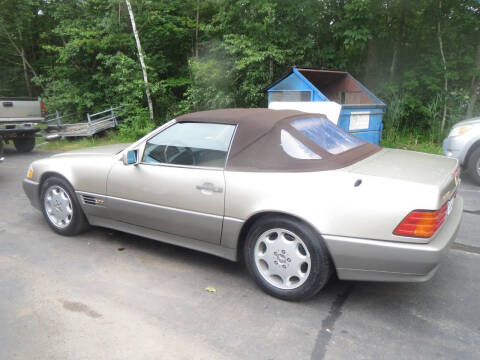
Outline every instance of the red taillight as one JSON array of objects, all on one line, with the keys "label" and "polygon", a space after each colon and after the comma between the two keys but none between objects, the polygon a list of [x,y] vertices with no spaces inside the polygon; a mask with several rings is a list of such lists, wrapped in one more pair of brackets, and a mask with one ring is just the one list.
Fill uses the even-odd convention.
[{"label": "red taillight", "polygon": [[447,202],[438,210],[434,211],[420,210],[416,210],[407,215],[394,231],[393,234],[403,236],[427,238],[433,236],[443,223],[445,219],[447,211]]},{"label": "red taillight", "polygon": [[44,103],[43,100],[42,100],[40,104],[41,104],[41,115],[42,117],[46,117],[46,108]]}]

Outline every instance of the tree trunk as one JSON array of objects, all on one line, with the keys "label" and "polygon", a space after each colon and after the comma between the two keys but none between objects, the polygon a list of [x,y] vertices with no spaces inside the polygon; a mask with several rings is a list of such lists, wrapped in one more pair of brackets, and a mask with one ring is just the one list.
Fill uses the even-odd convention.
[{"label": "tree trunk", "polygon": [[[475,107],[476,102],[479,94],[480,88],[480,77],[475,75],[472,78],[471,86],[470,91],[469,101],[466,114],[466,118],[472,118]],[[476,57],[475,66],[475,70],[479,71],[480,69],[480,41],[477,45]]]},{"label": "tree trunk", "polygon": [[23,48],[21,50],[21,56],[24,74],[26,87],[28,94],[29,97],[32,97],[32,93],[30,83],[27,66],[26,63],[25,54]]},{"label": "tree trunk", "polygon": [[444,73],[444,102],[442,119],[441,126],[441,133],[442,135],[445,127],[447,111],[448,82],[447,71],[446,61],[444,53],[442,36],[441,31],[441,26],[440,21],[441,23],[442,3],[440,0],[439,5],[439,16],[437,24],[437,33],[442,62]]},{"label": "tree trunk", "polygon": [[378,48],[376,39],[370,39],[367,44],[367,60],[366,67],[365,76],[364,80],[366,85],[371,88],[376,88],[377,78],[378,78],[377,73],[377,50]]},{"label": "tree trunk", "polygon": [[[36,72],[27,59],[25,55],[23,47],[22,48],[18,45],[16,44],[11,33],[7,31],[7,29],[2,26],[2,30],[6,35],[16,52],[18,56],[22,59],[22,63],[24,67],[28,67],[34,76],[34,78],[38,76]],[[40,86],[43,90],[44,88],[43,84],[39,83]]]},{"label": "tree trunk", "polygon": [[134,16],[131,5],[129,0],[125,0],[126,2],[131,21],[133,31],[136,42],[138,54],[143,74],[143,77],[145,85],[145,89],[148,105],[150,117],[150,121],[154,122],[153,106],[150,92],[148,79],[147,72],[144,60],[143,52],[135,22]]},{"label": "tree trunk", "polygon": [[270,83],[273,82],[274,68],[273,60],[270,56],[269,61],[269,79]]},{"label": "tree trunk", "polygon": [[197,0],[196,16],[196,20],[195,37],[195,57],[198,58],[198,42],[199,24],[199,6],[200,0]]},{"label": "tree trunk", "polygon": [[391,83],[395,77],[397,71],[398,63],[398,57],[403,39],[404,35],[404,27],[406,12],[405,6],[402,0],[401,3],[402,8],[400,14],[397,36],[396,41],[394,47],[390,69],[389,79]]}]

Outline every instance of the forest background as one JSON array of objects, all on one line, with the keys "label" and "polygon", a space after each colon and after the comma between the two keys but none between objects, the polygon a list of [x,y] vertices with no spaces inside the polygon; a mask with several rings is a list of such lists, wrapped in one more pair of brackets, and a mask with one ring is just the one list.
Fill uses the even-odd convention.
[{"label": "forest background", "polygon": [[[386,103],[384,143],[420,142],[438,145],[454,122],[480,114],[480,1],[473,0],[279,0],[130,0],[149,78],[145,85],[126,1],[120,0],[0,0],[0,37],[2,44],[0,55],[0,96],[41,96],[50,112],[82,114],[121,105],[124,119],[120,131],[121,139],[132,140],[179,114],[199,110],[232,107],[265,107],[268,99],[262,89],[280,77],[294,65],[319,68],[347,70]],[[151,94],[154,122],[150,120],[145,92],[147,86]]]}]

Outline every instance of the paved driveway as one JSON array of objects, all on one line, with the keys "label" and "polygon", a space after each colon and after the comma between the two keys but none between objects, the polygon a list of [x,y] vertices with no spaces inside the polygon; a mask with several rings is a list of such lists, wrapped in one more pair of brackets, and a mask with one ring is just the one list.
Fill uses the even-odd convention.
[{"label": "paved driveway", "polygon": [[[480,352],[480,215],[474,212],[480,209],[480,189],[464,179],[461,190],[467,211],[456,244],[433,280],[420,284],[397,284],[333,281],[314,299],[301,303],[284,302],[265,295],[250,281],[241,265],[204,254],[105,229],[95,228],[78,237],[68,238],[57,235],[48,228],[40,212],[31,208],[21,188],[21,182],[30,161],[50,155],[40,151],[29,154],[17,154],[7,149],[7,160],[0,167],[0,359],[296,359],[478,359]],[[216,286],[216,293],[204,291],[207,286]]]}]

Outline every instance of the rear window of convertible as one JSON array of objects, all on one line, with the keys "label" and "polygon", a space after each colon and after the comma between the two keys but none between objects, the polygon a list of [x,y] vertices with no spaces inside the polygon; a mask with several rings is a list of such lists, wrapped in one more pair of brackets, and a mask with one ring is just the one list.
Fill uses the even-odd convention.
[{"label": "rear window of convertible", "polygon": [[[332,123],[327,119],[323,117],[311,117],[292,121],[290,125],[304,136],[329,153],[336,155],[364,144],[364,141],[344,131]],[[318,159],[321,157],[285,130],[282,130],[281,139],[282,147],[287,154],[295,158],[308,159]]]}]

